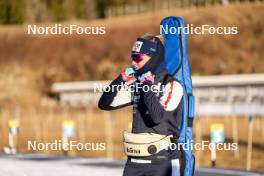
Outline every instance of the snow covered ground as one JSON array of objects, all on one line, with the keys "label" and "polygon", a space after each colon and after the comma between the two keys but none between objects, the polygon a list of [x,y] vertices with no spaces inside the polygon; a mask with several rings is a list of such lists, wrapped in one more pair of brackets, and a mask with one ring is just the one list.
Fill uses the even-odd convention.
[{"label": "snow covered ground", "polygon": [[[103,158],[93,158],[71,157],[57,156],[34,154],[20,154],[12,155],[0,154],[0,176],[59,176],[57,175],[66,176],[121,176],[122,174],[125,161],[107,159]],[[198,168],[196,172],[195,176],[251,176],[259,176],[264,174],[256,173],[251,173],[242,171],[205,168]]]},{"label": "snow covered ground", "polygon": [[123,164],[126,162],[122,161],[111,160],[102,158],[79,158],[61,157],[57,157],[45,155],[35,155],[27,154],[25,155],[20,154],[16,155],[0,155],[0,176],[57,176],[59,175],[66,176],[117,176],[122,175]]}]

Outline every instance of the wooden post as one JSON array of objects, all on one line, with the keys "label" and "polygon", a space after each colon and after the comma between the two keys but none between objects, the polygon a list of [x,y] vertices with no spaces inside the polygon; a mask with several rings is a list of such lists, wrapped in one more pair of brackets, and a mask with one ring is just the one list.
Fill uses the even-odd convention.
[{"label": "wooden post", "polygon": [[10,133],[12,132],[9,132],[8,137],[8,141],[10,149],[10,152],[13,154],[17,153],[15,151],[14,139],[14,135]]},{"label": "wooden post", "polygon": [[[237,122],[237,118],[236,116],[232,116],[232,129],[233,143],[237,143],[238,144],[238,133]],[[234,151],[234,155],[235,159],[239,159],[239,145],[237,145],[238,146],[236,151],[235,149]]]},{"label": "wooden post", "polygon": [[[93,128],[92,124],[93,126],[93,112],[92,107],[88,107],[86,113],[85,124],[85,128],[87,129],[91,129]],[[85,140],[87,140],[87,138],[91,138],[91,135],[89,133],[85,133]]]},{"label": "wooden post", "polygon": [[213,143],[213,147],[211,151],[211,167],[215,167],[216,165],[216,143]]},{"label": "wooden post", "polygon": [[85,124],[86,119],[87,118],[83,117],[79,112],[77,116],[78,118],[78,128],[76,128],[79,133],[77,140],[79,141],[83,141],[81,142],[85,141],[85,133],[86,129]]},{"label": "wooden post", "polygon": [[[196,132],[195,131],[196,135],[196,143],[202,142],[202,135],[200,123],[200,118],[197,117],[196,120],[195,124],[196,126],[195,130]],[[201,150],[198,150],[197,153],[196,166],[198,167],[200,166],[201,158]]]},{"label": "wooden post", "polygon": [[104,125],[105,123],[105,135],[107,146],[107,158],[113,158],[113,135],[111,114],[110,112],[104,112],[105,116]]},{"label": "wooden post", "polygon": [[68,146],[67,148],[63,147],[68,145],[64,145],[69,143],[68,137],[63,135],[62,138],[63,151],[63,155],[66,156],[68,155],[69,150]]},{"label": "wooden post", "polygon": [[40,125],[41,125],[39,122],[39,118],[36,117],[40,115],[38,114],[36,108],[33,108],[33,106],[30,110],[30,114],[29,114],[31,122],[33,125],[32,130],[33,128],[34,137],[36,141],[41,141],[40,138],[41,140],[41,136],[40,131],[41,133],[39,126]]},{"label": "wooden post", "polygon": [[[41,137],[42,135],[42,142],[47,143],[45,142],[49,141],[50,133],[49,134],[50,129],[51,129],[53,128],[49,125],[53,124],[52,121],[54,120],[53,111],[52,107],[49,107],[49,111],[47,117],[43,118],[41,118],[42,130],[41,135],[42,133]],[[44,150],[45,153],[48,154],[51,152],[48,150]]]},{"label": "wooden post", "polygon": [[250,116],[249,119],[249,123],[248,138],[248,142],[247,157],[247,163],[246,168],[247,170],[251,170],[252,154],[252,146],[253,134],[254,118],[255,117]]},{"label": "wooden post", "polygon": [[8,122],[9,131],[8,135],[8,139],[9,149],[10,147],[9,153],[14,154],[16,154],[17,150],[17,138],[19,127],[19,122],[18,118],[20,114],[19,113],[19,109],[17,106],[14,114],[12,118]]}]

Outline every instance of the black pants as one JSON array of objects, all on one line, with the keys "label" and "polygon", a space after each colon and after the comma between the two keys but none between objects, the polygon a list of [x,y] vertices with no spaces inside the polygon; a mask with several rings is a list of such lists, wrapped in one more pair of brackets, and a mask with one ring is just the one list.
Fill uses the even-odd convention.
[{"label": "black pants", "polygon": [[168,160],[164,160],[156,162],[155,161],[148,160],[132,159],[128,159],[124,169],[123,176],[181,176],[183,172],[184,168],[182,167],[181,166],[181,161],[178,159]]}]

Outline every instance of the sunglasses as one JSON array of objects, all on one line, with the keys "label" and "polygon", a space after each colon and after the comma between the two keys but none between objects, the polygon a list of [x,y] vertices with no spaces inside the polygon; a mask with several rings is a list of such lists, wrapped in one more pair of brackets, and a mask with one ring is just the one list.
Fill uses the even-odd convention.
[{"label": "sunglasses", "polygon": [[141,62],[143,60],[143,56],[148,55],[146,54],[132,53],[131,56],[132,60],[137,63]]}]

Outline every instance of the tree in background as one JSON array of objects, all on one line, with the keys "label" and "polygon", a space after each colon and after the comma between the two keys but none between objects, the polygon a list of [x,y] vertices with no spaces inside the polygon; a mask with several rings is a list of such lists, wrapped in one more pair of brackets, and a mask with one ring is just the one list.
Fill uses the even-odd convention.
[{"label": "tree in background", "polygon": [[26,0],[25,6],[26,12],[25,22],[28,23],[37,23],[46,21],[50,21],[51,20],[49,16],[47,5],[41,0]]},{"label": "tree in background", "polygon": [[[55,22],[67,20],[72,19],[90,19],[96,17],[95,6],[95,0],[0,0],[0,24],[17,24],[28,23],[51,22]],[[108,2],[107,0],[104,2]]]},{"label": "tree in background", "polygon": [[96,15],[94,9],[94,0],[65,0],[65,11],[67,12],[66,17],[68,19],[91,19],[96,17]]},{"label": "tree in background", "polygon": [[208,4],[228,4],[229,1],[236,1],[234,0],[181,0],[177,1],[173,0],[165,0],[161,1],[157,0],[0,0],[0,24],[15,24],[28,23],[51,22],[55,22],[68,20],[83,19],[106,18],[106,17],[130,14],[143,12],[160,10],[165,8],[169,9],[175,7],[201,6],[205,6]]},{"label": "tree in background", "polygon": [[51,15],[52,21],[62,21],[67,19],[67,13],[65,5],[66,4],[65,2],[67,1],[61,0],[42,0],[45,1]]},{"label": "tree in background", "polygon": [[112,5],[112,0],[96,0],[94,1],[95,3],[97,15],[98,18],[105,18],[106,16],[106,11],[109,6],[110,8],[111,3]]},{"label": "tree in background", "polygon": [[24,13],[25,15],[24,6],[24,1],[20,0],[1,0],[0,3],[0,23],[3,24],[20,24],[24,22],[25,18]]},{"label": "tree in background", "polygon": [[84,19],[86,16],[85,14],[86,4],[85,0],[74,0],[76,1],[72,1],[74,2],[73,7],[74,14],[76,18]]}]

